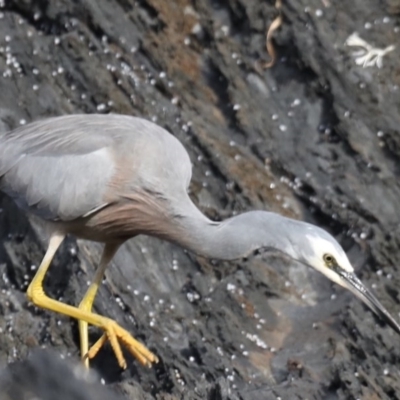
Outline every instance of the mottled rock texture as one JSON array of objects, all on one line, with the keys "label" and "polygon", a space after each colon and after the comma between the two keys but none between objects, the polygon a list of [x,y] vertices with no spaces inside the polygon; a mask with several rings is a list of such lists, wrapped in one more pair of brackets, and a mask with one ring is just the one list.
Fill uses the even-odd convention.
[{"label": "mottled rock texture", "polygon": [[[0,0],[0,129],[4,131],[36,119],[68,113],[123,113],[152,119],[175,134],[187,147],[193,163],[192,198],[204,213],[216,220],[250,209],[268,209],[315,223],[331,231],[341,242],[362,279],[396,318],[399,312],[400,215],[398,208],[400,193],[400,75],[399,52],[400,6],[397,0],[372,1],[283,0],[283,24],[274,37],[279,58],[273,69],[259,70],[259,60],[269,60],[265,50],[265,31],[277,14],[272,0],[56,0]],[[115,397],[139,400],[207,399],[211,400],[306,399],[400,399],[400,338],[371,314],[356,298],[307,268],[274,254],[236,263],[212,262],[188,253],[175,245],[141,236],[124,245],[111,264],[95,304],[95,311],[114,318],[151,348],[162,360],[152,369],[141,368],[128,354],[129,368],[121,373],[108,345],[91,365]],[[106,390],[102,385],[74,379],[69,363],[79,362],[77,322],[31,306],[23,294],[45,251],[45,234],[7,198],[1,196],[0,229],[0,363],[6,368],[1,377],[9,389],[6,399],[20,399],[24,390],[44,399],[67,399],[66,376],[74,389],[81,388],[79,399],[102,399],[95,390]],[[48,294],[71,304],[78,304],[95,270],[102,246],[70,238],[58,253],[45,284]],[[397,48],[383,57],[383,68],[356,65],[355,49],[344,44],[353,32],[378,49],[397,44]],[[59,388],[58,398],[40,391],[40,382],[52,382]],[[66,357],[68,362],[35,351],[40,345]],[[99,329],[91,329],[91,342],[100,336]]]}]

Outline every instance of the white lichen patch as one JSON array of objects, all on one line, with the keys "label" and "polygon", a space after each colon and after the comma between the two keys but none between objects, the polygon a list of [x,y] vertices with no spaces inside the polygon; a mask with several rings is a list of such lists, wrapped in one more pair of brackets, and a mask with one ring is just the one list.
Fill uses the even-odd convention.
[{"label": "white lichen patch", "polygon": [[357,65],[361,65],[365,68],[368,67],[372,67],[376,65],[379,68],[381,68],[383,64],[383,57],[387,54],[395,49],[395,45],[390,45],[385,48],[381,49],[374,47],[364,40],[360,38],[357,32],[355,32],[346,39],[345,45],[352,47],[356,47],[361,48],[351,54],[355,57],[355,62]]}]

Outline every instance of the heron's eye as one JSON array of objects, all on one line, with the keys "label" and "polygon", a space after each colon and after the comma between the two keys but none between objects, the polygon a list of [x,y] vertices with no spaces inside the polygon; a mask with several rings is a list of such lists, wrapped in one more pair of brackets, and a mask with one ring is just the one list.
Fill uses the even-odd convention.
[{"label": "heron's eye", "polygon": [[328,267],[333,265],[336,262],[334,257],[331,254],[327,253],[323,255],[323,259],[326,264]]}]

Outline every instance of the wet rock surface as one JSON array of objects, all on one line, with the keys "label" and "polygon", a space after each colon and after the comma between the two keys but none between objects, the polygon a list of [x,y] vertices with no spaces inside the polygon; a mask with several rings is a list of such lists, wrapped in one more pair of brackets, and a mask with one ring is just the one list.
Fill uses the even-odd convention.
[{"label": "wet rock surface", "polygon": [[[275,36],[279,60],[273,68],[261,71],[257,61],[269,59],[265,51],[265,31],[276,15],[273,2],[246,0],[182,0],[56,1],[0,1],[0,129],[4,131],[38,118],[71,113],[115,112],[146,117],[165,127],[185,144],[194,166],[191,196],[205,214],[217,220],[248,209],[265,209],[313,222],[331,231],[342,243],[361,278],[396,318],[399,313],[399,272],[400,246],[398,200],[400,195],[399,170],[400,83],[399,50],[400,9],[397,1],[376,2],[356,0],[340,4],[316,0],[283,0],[283,24]],[[161,362],[152,369],[141,368],[128,354],[129,368],[121,373],[108,345],[91,364],[113,394],[130,399],[393,399],[400,398],[400,337],[374,317],[359,301],[311,270],[272,253],[236,263],[211,262],[155,238],[139,237],[127,243],[115,256],[95,304],[95,311],[115,319],[158,354]],[[35,377],[46,379],[46,368],[62,381],[65,366],[40,355],[29,356],[37,347],[49,347],[73,363],[79,359],[77,322],[29,305],[24,293],[45,251],[45,233],[7,198],[1,197],[0,228],[0,363],[10,372],[19,361]],[[72,304],[78,304],[92,276],[100,256],[101,245],[70,238],[58,253],[44,285],[50,296]],[[392,44],[398,46],[382,57],[382,68],[373,65],[363,69],[357,49],[344,43],[355,32],[374,48],[383,49]],[[91,342],[102,333],[92,328]],[[28,387],[30,382],[15,378]]]}]

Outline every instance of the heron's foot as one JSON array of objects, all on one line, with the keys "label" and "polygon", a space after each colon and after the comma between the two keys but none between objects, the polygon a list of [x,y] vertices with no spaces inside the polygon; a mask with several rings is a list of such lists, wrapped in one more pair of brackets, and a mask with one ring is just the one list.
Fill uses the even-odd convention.
[{"label": "heron's foot", "polygon": [[107,319],[107,321],[103,328],[105,332],[100,338],[88,351],[85,357],[87,359],[92,359],[99,351],[104,344],[109,340],[119,365],[122,369],[126,369],[127,365],[121,349],[120,343],[122,343],[141,364],[148,367],[151,367],[153,363],[157,363],[159,358],[155,355],[142,344],[130,335],[130,333],[118,325],[115,321]]}]

